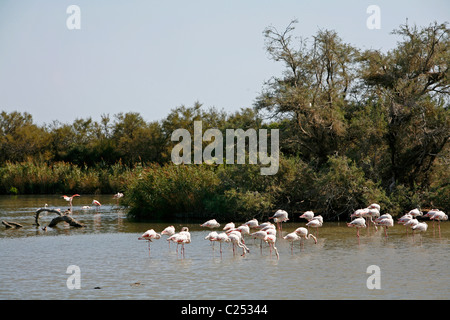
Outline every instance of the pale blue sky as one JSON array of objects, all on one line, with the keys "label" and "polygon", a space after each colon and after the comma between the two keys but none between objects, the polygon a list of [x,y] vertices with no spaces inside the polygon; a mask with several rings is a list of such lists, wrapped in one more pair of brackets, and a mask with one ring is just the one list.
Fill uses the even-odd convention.
[{"label": "pale blue sky", "polygon": [[[408,19],[409,24],[426,26],[435,21],[439,22],[450,21],[450,0],[413,1],[401,0],[390,1],[362,0],[343,1],[233,0],[175,0],[169,1],[55,0],[0,0],[0,110],[30,112],[37,124],[48,123],[54,120],[70,123],[77,118],[91,117],[98,121],[102,113],[138,112],[148,121],[163,119],[172,108],[182,105],[192,106],[195,101],[232,112],[244,107],[251,107],[266,80],[281,73],[282,65],[269,60],[264,48],[263,30],[271,24],[282,31],[294,17],[299,20],[294,33],[298,36],[311,38],[319,29],[335,29],[343,40],[360,48],[371,48],[387,50],[393,47],[398,39],[389,33]],[[81,10],[81,30],[68,30],[66,26],[67,6],[77,4]],[[370,30],[366,27],[367,7],[373,4],[381,8],[381,30]]]}]

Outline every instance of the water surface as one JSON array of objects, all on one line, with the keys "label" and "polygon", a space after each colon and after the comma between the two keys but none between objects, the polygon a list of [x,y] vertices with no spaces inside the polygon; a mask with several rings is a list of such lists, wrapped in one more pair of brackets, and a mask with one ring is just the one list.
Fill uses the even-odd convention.
[{"label": "water surface", "polygon": [[[355,229],[348,228],[345,223],[325,223],[319,230],[317,245],[311,240],[295,244],[293,254],[288,242],[278,237],[277,245],[281,259],[270,253],[267,245],[260,251],[259,242],[246,238],[250,253],[243,257],[233,253],[230,245],[224,245],[221,257],[216,243],[214,250],[204,237],[210,232],[196,224],[172,223],[178,231],[184,226],[189,226],[193,241],[186,246],[185,257],[176,252],[176,245],[169,246],[165,236],[151,244],[150,254],[146,242],[136,240],[146,230],[152,228],[159,232],[171,223],[135,223],[127,220],[125,209],[117,205],[110,195],[96,196],[83,195],[74,200],[73,217],[87,226],[83,228],[73,228],[61,223],[55,228],[41,229],[57,215],[50,213],[41,217],[41,227],[34,226],[34,211],[46,203],[51,207],[67,208],[67,203],[57,195],[45,196],[0,196],[0,220],[19,222],[25,227],[11,230],[0,225],[0,299],[170,299],[175,300],[218,299],[249,300],[293,299],[450,299],[448,274],[450,223],[441,222],[441,234],[429,223],[428,231],[423,235],[407,236],[404,227],[397,224],[388,230],[388,239],[384,237],[383,231],[361,230],[361,237],[358,242]],[[70,264],[80,267],[81,289],[68,289],[67,280],[71,274],[65,272]],[[368,290],[367,283],[369,265],[379,265],[381,289]],[[95,197],[104,205],[98,209],[82,210],[82,206],[90,204]],[[283,223],[283,235],[306,223]],[[223,225],[228,222],[218,220]]]}]

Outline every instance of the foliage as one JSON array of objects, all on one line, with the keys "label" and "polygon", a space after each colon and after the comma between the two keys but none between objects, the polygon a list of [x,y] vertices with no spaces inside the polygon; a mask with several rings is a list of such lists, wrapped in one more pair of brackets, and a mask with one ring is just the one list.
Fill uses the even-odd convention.
[{"label": "foliage", "polygon": [[[230,114],[215,108],[204,108],[200,102],[175,108],[161,121],[148,122],[138,113],[102,114],[100,120],[77,119],[72,123],[54,122],[40,126],[34,123],[31,115],[26,112],[0,112],[0,194],[46,193],[126,193],[122,203],[130,207],[130,216],[138,219],[201,218],[218,214],[225,219],[266,218],[278,209],[285,209],[295,220],[303,211],[312,210],[328,219],[346,219],[350,213],[373,202],[381,203],[383,212],[399,214],[416,207],[426,209],[439,208],[447,212],[450,208],[450,149],[449,78],[450,52],[448,23],[435,23],[421,28],[404,24],[392,32],[399,40],[396,47],[388,52],[358,49],[347,43],[333,30],[320,30],[309,40],[293,36],[296,21],[292,21],[284,31],[270,26],[264,32],[266,48],[270,58],[285,65],[282,75],[275,75],[265,83],[252,108],[245,108]],[[178,128],[187,129],[193,135],[194,121],[202,120],[202,131],[216,127],[225,137],[226,129],[278,129],[280,134],[280,156],[278,174],[271,176],[261,176],[259,165],[208,164],[175,166],[171,161],[171,151],[177,142],[171,141],[171,134]],[[203,148],[211,142],[203,140]]]}]

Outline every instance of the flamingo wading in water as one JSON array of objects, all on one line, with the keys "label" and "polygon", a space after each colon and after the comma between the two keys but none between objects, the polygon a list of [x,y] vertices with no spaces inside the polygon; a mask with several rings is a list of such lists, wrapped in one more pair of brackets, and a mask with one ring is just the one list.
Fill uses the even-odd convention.
[{"label": "flamingo wading in water", "polygon": [[74,197],[80,197],[80,195],[79,194],[75,194],[71,196],[70,197],[65,195],[64,195],[61,197],[65,199],[64,200],[68,201],[70,205],[71,209],[72,207],[72,202]]},{"label": "flamingo wading in water", "polygon": [[148,241],[149,255],[150,257],[150,244],[152,241],[152,239],[160,239],[161,237],[161,235],[157,233],[152,229],[150,229],[148,230],[137,239],[140,240],[146,240]]},{"label": "flamingo wading in water", "polygon": [[349,223],[347,223],[348,228],[349,227],[353,227],[357,228],[357,235],[358,239],[360,238],[359,231],[360,228],[366,228],[366,222],[364,218],[360,217],[353,220]]},{"label": "flamingo wading in water", "polygon": [[277,223],[280,234],[282,231],[282,222],[285,222],[289,220],[288,215],[288,213],[284,210],[277,210],[273,216],[268,219],[274,219],[274,222]]}]

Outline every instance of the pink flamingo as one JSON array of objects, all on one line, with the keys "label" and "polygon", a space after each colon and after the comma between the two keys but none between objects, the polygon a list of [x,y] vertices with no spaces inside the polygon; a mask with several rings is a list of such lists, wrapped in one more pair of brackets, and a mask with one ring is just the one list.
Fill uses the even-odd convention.
[{"label": "pink flamingo", "polygon": [[348,228],[349,227],[353,227],[357,228],[357,235],[358,239],[360,238],[359,231],[360,228],[366,228],[366,222],[364,218],[360,217],[355,219],[349,223],[347,223]]},{"label": "pink flamingo", "polygon": [[220,225],[215,219],[211,219],[200,225],[202,227],[215,228],[219,227]]},{"label": "pink flamingo", "polygon": [[307,239],[305,240],[312,238],[315,242],[316,245],[317,243],[317,239],[314,235],[310,234],[307,233],[309,233],[307,229],[303,227],[298,227],[294,232],[302,238]]},{"label": "pink flamingo", "polygon": [[385,232],[385,236],[386,238],[388,237],[387,232],[388,227],[393,227],[394,225],[394,221],[391,215],[390,214],[386,214],[380,217],[375,220],[376,224],[384,227]]},{"label": "pink flamingo", "polygon": [[113,194],[113,199],[116,199],[116,203],[119,204],[119,199],[121,199],[124,195],[125,194],[119,192],[117,193],[114,195]]},{"label": "pink flamingo", "polygon": [[318,235],[318,228],[322,226],[323,222],[323,220],[322,216],[315,216],[314,218],[309,221],[306,225],[308,228],[311,227],[316,228],[316,238]]},{"label": "pink flamingo", "polygon": [[229,223],[228,223],[224,226],[223,230],[226,231],[227,231],[231,230],[235,228],[235,223],[231,222]]},{"label": "pink flamingo", "polygon": [[260,249],[261,247],[261,255],[262,253],[262,244],[264,240],[267,236],[267,232],[265,231],[260,231],[262,230],[255,232],[251,234],[250,233],[250,237],[261,240]]},{"label": "pink flamingo", "polygon": [[439,238],[441,235],[440,224],[441,220],[445,220],[444,221],[448,220],[448,216],[442,211],[438,210],[436,211],[435,211],[429,216],[430,220],[433,220],[433,231],[435,227],[435,225],[434,224],[437,219],[438,222]]},{"label": "pink flamingo", "polygon": [[217,239],[218,233],[215,231],[213,231],[209,233],[205,238],[205,240],[209,240],[210,242],[210,244],[212,247],[214,251],[214,242],[218,240]]},{"label": "pink flamingo", "polygon": [[[161,235],[166,235],[170,237],[171,236],[175,234],[175,227],[173,226],[169,226],[165,228],[161,233]],[[169,244],[169,250],[170,248],[170,241],[168,242]]]},{"label": "pink flamingo", "polygon": [[408,226],[405,224],[407,223],[414,218],[413,217],[411,214],[408,213],[404,215],[397,220],[398,223],[404,225],[406,229],[406,233],[408,236]]},{"label": "pink flamingo", "polygon": [[225,242],[230,242],[230,238],[229,237],[225,232],[222,232],[218,234],[216,239],[218,239],[215,241],[218,241],[220,245],[220,253],[222,257],[222,243]]},{"label": "pink flamingo", "polygon": [[149,255],[150,257],[150,244],[152,241],[152,239],[160,239],[161,235],[157,233],[152,229],[150,229],[148,230],[137,239],[140,240],[146,240],[148,241]]},{"label": "pink flamingo", "polygon": [[423,213],[417,208],[414,209],[409,211],[408,214],[412,215],[413,217],[422,216],[423,216]]},{"label": "pink flamingo", "polygon": [[412,227],[413,239],[414,237],[415,232],[426,232],[428,227],[428,225],[424,222],[420,222],[418,223],[414,226]]},{"label": "pink flamingo", "polygon": [[231,242],[233,246],[233,256],[235,253],[235,247],[237,246],[241,248],[242,248],[243,251],[242,256],[244,256],[249,250],[247,246],[242,242],[242,236],[240,232],[238,231],[233,231],[228,234],[228,237]]},{"label": "pink flamingo", "polygon": [[307,220],[307,221],[311,221],[309,220],[313,219],[314,215],[314,212],[312,211],[308,211],[304,212],[301,216],[300,214],[299,218],[303,218]]},{"label": "pink flamingo", "polygon": [[255,228],[260,230],[266,227],[272,225],[272,226],[274,225],[270,222],[266,222],[262,223],[255,227]]},{"label": "pink flamingo", "polygon": [[282,222],[285,222],[289,220],[288,215],[288,213],[284,210],[283,210],[279,209],[281,210],[277,210],[273,216],[268,219],[274,219],[274,222],[277,223],[278,228],[281,234],[282,230]]},{"label": "pink flamingo", "polygon": [[243,224],[244,225],[248,226],[250,228],[257,228],[259,224],[257,219],[252,219],[248,221]]},{"label": "pink flamingo", "polygon": [[412,229],[415,226],[420,222],[417,219],[413,218],[409,220],[404,223],[404,226],[408,228],[408,227]]},{"label": "pink flamingo", "polygon": [[302,238],[294,232],[292,232],[283,237],[283,239],[289,241],[291,244],[291,254],[293,254],[293,246],[295,241],[298,241]]},{"label": "pink flamingo", "polygon": [[190,243],[191,241],[191,235],[189,231],[188,227],[183,227],[179,233],[179,236],[177,240],[177,243],[182,245],[181,252],[184,258],[185,254],[185,249],[184,245]]},{"label": "pink flamingo", "polygon": [[165,228],[161,233],[162,235],[173,236],[171,235],[175,234],[175,227],[173,226],[169,226]]},{"label": "pink flamingo", "polygon": [[97,211],[98,209],[101,205],[102,204],[98,201],[94,199],[92,202],[92,205],[95,205],[97,207]]},{"label": "pink flamingo", "polygon": [[277,248],[275,246],[276,239],[276,235],[271,234],[267,234],[265,238],[264,237],[264,241],[268,243],[269,245],[270,251],[270,255],[272,255],[272,247],[275,252],[278,260],[279,258],[279,254]]},{"label": "pink flamingo", "polygon": [[185,251],[184,244],[192,242],[191,241],[191,235],[190,235],[188,227],[183,227],[179,233],[176,233],[171,236],[166,240],[168,241],[172,241],[177,243],[177,247],[176,251],[178,255],[178,247],[181,243],[182,247],[181,252],[184,258]]},{"label": "pink flamingo", "polygon": [[236,231],[240,232],[242,236],[242,241],[245,245],[244,237],[243,236],[247,234],[248,236],[250,233],[250,228],[249,226],[244,224],[236,228],[228,230],[227,233],[232,233],[230,232]]}]

